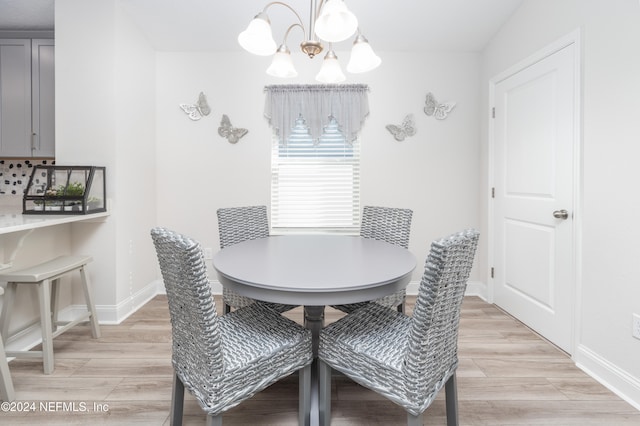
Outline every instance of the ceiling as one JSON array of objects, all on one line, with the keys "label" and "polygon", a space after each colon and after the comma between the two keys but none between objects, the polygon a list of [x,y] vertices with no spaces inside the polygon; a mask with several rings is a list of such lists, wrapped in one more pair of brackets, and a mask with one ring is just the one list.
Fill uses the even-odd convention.
[{"label": "ceiling", "polygon": [[[347,6],[357,15],[362,33],[369,39],[373,48],[380,51],[452,51],[459,52],[480,51],[524,0],[375,0],[347,0]],[[237,34],[243,30],[249,22],[269,1],[260,0],[121,0],[122,8],[147,37],[157,50],[170,51],[234,51],[240,49],[236,41]],[[45,30],[53,28],[54,15],[53,0],[0,0],[0,30]],[[276,42],[280,43],[287,27],[294,22],[295,16],[285,7],[274,5],[268,9]],[[308,26],[310,0],[287,0],[299,12],[304,24]],[[289,37],[288,45],[292,47],[302,40],[300,32],[295,28]],[[333,46],[337,50],[348,49],[349,44]]]}]

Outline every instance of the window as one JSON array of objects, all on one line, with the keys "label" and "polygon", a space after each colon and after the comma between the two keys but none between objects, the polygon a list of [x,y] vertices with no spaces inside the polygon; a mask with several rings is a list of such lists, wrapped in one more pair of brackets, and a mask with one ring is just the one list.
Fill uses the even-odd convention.
[{"label": "window", "polygon": [[330,116],[318,139],[314,140],[304,117],[300,113],[286,141],[282,141],[278,136],[273,136],[272,149],[271,200],[271,220],[274,233],[297,232],[331,232],[358,233],[360,219],[360,145],[358,137],[350,144],[340,129],[340,125],[334,117]]},{"label": "window", "polygon": [[329,232],[358,233],[360,218],[360,146],[359,133],[369,113],[368,98],[369,86],[362,84],[339,84],[335,85],[271,85],[265,87],[265,116],[274,134],[272,141],[271,208],[271,224],[273,233],[302,232]]}]

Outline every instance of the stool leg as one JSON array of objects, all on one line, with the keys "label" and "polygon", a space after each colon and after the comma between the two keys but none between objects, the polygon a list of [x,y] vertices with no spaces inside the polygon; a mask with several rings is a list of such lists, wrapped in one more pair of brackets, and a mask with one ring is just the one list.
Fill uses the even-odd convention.
[{"label": "stool leg", "polygon": [[44,374],[51,374],[54,369],[53,342],[52,333],[51,314],[50,310],[51,304],[50,296],[51,286],[50,280],[44,280],[38,284],[38,291],[40,311],[42,335],[42,349]]},{"label": "stool leg", "polygon": [[52,331],[55,332],[57,328],[58,319],[59,303],[59,295],[60,291],[59,278],[52,280],[51,285],[51,308],[52,324]]},{"label": "stool leg", "polygon": [[15,397],[14,390],[4,348],[2,339],[0,337],[0,397],[3,401],[8,402],[14,401]]},{"label": "stool leg", "polygon": [[2,311],[0,315],[0,323],[1,327],[0,332],[2,339],[6,341],[9,337],[9,325],[11,317],[12,310],[14,303],[15,293],[17,284],[13,282],[8,282],[5,290],[3,302]]},{"label": "stool leg", "polygon": [[86,302],[87,308],[91,314],[90,318],[90,322],[92,331],[92,337],[98,339],[101,335],[97,316],[94,304],[91,295],[89,278],[84,267],[83,266],[80,270],[81,279]]}]

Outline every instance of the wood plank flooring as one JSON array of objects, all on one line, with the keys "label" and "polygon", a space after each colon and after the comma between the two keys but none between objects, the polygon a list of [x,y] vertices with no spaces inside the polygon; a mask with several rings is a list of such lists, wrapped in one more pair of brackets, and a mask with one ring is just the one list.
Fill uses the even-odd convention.
[{"label": "wood plank flooring", "polygon": [[[49,376],[43,375],[41,361],[22,359],[9,362],[18,399],[14,407],[23,411],[0,412],[0,425],[168,425],[172,375],[170,327],[166,296],[157,296],[119,326],[102,326],[102,338],[93,341],[88,326],[79,326],[55,339],[55,373]],[[458,370],[459,416],[462,425],[640,425],[640,412],[579,370],[565,354],[546,342],[516,320],[478,298],[469,297],[464,300],[459,341],[460,366]],[[339,426],[405,424],[406,416],[401,408],[342,377],[333,380],[332,425]],[[287,378],[228,412],[224,418],[224,425],[272,425],[285,426],[297,424],[297,378]],[[446,425],[444,397],[442,393],[425,414],[425,425]],[[194,399],[187,395],[184,425],[203,425],[205,417]],[[327,323],[343,315],[327,307]],[[286,315],[302,322],[302,310],[298,308]],[[415,298],[409,297],[407,306],[410,313]]]}]

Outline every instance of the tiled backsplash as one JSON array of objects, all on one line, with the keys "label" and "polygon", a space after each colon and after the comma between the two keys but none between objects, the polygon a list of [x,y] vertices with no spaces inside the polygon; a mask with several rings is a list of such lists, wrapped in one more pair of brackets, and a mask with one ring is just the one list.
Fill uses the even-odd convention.
[{"label": "tiled backsplash", "polygon": [[35,165],[54,165],[56,160],[50,159],[0,159],[0,196],[6,194],[22,195],[27,186],[32,170]]}]

